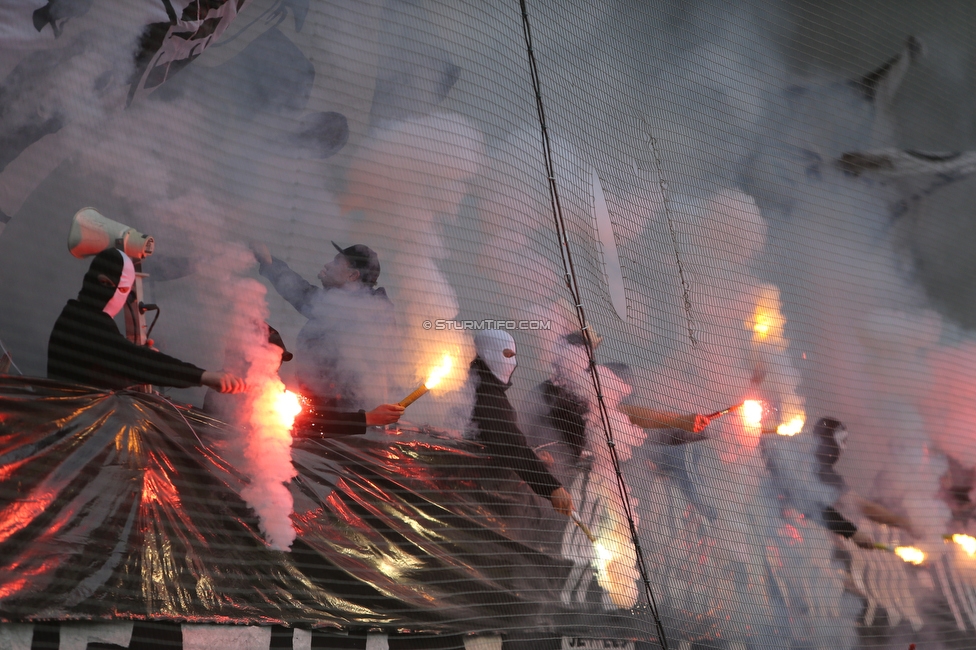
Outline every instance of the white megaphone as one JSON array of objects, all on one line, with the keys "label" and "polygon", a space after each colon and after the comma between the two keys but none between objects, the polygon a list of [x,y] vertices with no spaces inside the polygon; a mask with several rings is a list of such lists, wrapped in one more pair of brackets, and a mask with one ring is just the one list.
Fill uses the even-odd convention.
[{"label": "white megaphone", "polygon": [[144,293],[142,281],[147,275],[142,273],[141,262],[154,252],[154,239],[130,227],[107,218],[91,207],[81,209],[74,215],[68,239],[68,250],[77,259],[95,255],[109,248],[115,248],[122,251],[132,259],[135,267],[136,277],[123,311],[127,339],[139,345],[146,345],[148,338],[148,332],[144,315],[147,310],[159,310],[155,305],[145,305],[142,301]]},{"label": "white megaphone", "polygon": [[151,255],[154,249],[154,238],[141,233],[130,227],[105,217],[92,207],[80,209],[74,216],[68,239],[68,249],[73,256],[80,258],[95,255],[108,248],[114,247],[124,252],[135,261],[140,261]]}]

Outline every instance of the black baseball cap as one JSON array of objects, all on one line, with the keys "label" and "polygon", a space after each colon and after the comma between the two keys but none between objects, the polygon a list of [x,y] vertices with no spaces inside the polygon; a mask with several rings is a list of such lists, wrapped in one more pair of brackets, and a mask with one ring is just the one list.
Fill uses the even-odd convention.
[{"label": "black baseball cap", "polygon": [[277,330],[266,323],[269,333],[268,338],[268,342],[281,348],[282,352],[281,357],[283,363],[293,359],[293,354],[286,349],[284,342],[280,334]]},{"label": "black baseball cap", "polygon": [[360,272],[360,281],[369,286],[374,286],[378,280],[380,272],[380,265],[377,253],[367,246],[361,244],[357,244],[343,249],[333,241],[332,244],[338,252],[346,258],[352,268]]}]

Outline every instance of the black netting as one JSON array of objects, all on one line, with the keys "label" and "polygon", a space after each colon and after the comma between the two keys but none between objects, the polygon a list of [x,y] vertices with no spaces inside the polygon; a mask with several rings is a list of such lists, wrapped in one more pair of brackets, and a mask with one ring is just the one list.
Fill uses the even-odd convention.
[{"label": "black netting", "polygon": [[976,353],[972,222],[976,7],[947,2],[496,2],[248,0],[109,2],[14,0],[0,12],[0,648],[80,647],[441,648],[760,648],[969,647],[976,632],[973,406]]}]

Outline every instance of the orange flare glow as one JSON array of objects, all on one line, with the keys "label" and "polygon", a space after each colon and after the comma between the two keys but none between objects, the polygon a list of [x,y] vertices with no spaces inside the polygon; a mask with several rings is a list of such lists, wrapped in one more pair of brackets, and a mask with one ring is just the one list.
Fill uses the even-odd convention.
[{"label": "orange flare glow", "polygon": [[786,423],[780,424],[777,428],[777,434],[785,436],[793,436],[800,432],[804,426],[805,420],[803,416],[796,416]]},{"label": "orange flare glow", "polygon": [[951,538],[953,542],[961,546],[966,553],[972,558],[976,552],[976,538],[963,534],[953,534]]},{"label": "orange flare glow", "polygon": [[767,337],[771,328],[770,318],[764,314],[758,314],[756,317],[756,322],[754,323],[753,330],[758,338],[763,339]]},{"label": "orange flare glow", "polygon": [[[258,399],[267,406],[254,414],[260,419],[260,415],[266,415],[271,421],[267,425],[277,426],[289,430],[293,427],[295,419],[302,411],[302,405],[299,395],[287,390],[280,391],[272,384],[268,384],[266,390],[267,392]],[[257,424],[264,424],[259,421]]]},{"label": "orange flare glow", "polygon": [[925,553],[916,547],[904,546],[899,546],[894,549],[894,553],[904,561],[911,564],[918,565],[925,561],[926,556]]},{"label": "orange flare glow", "polygon": [[282,425],[286,426],[290,429],[293,426],[295,418],[302,412],[302,405],[298,395],[290,391],[286,390],[277,397],[275,409],[281,419]]},{"label": "orange flare glow", "polygon": [[768,344],[781,348],[785,346],[783,335],[785,320],[781,312],[781,304],[779,296],[779,291],[776,287],[769,285],[762,287],[761,292],[757,299],[751,321],[744,324],[753,331],[753,342]]},{"label": "orange flare glow", "polygon": [[759,400],[745,400],[742,405],[741,411],[744,424],[748,427],[753,428],[758,428],[762,426],[763,406]]},{"label": "orange flare glow", "polygon": [[450,355],[445,354],[440,365],[431,370],[427,379],[424,383],[424,385],[428,390],[436,387],[450,371],[453,363]]},{"label": "orange flare glow", "polygon": [[430,370],[427,380],[405,398],[398,403],[406,408],[430,390],[438,385],[451,370],[453,363],[451,356],[449,354],[445,354],[440,365]]},{"label": "orange flare glow", "polygon": [[605,545],[598,541],[594,543],[595,558],[598,566],[598,570],[605,573],[607,564],[613,559],[613,554]]}]

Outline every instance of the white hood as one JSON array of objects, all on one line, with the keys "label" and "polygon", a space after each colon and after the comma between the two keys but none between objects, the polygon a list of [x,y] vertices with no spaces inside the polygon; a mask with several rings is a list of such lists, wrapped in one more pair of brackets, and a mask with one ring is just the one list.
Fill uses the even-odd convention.
[{"label": "white hood", "polygon": [[[515,353],[516,349],[515,342],[512,336],[503,330],[483,330],[476,334],[474,340],[478,356],[483,360],[494,375],[504,384],[508,384],[512,374],[517,365]],[[511,350],[511,356],[505,356],[504,350]]]}]

